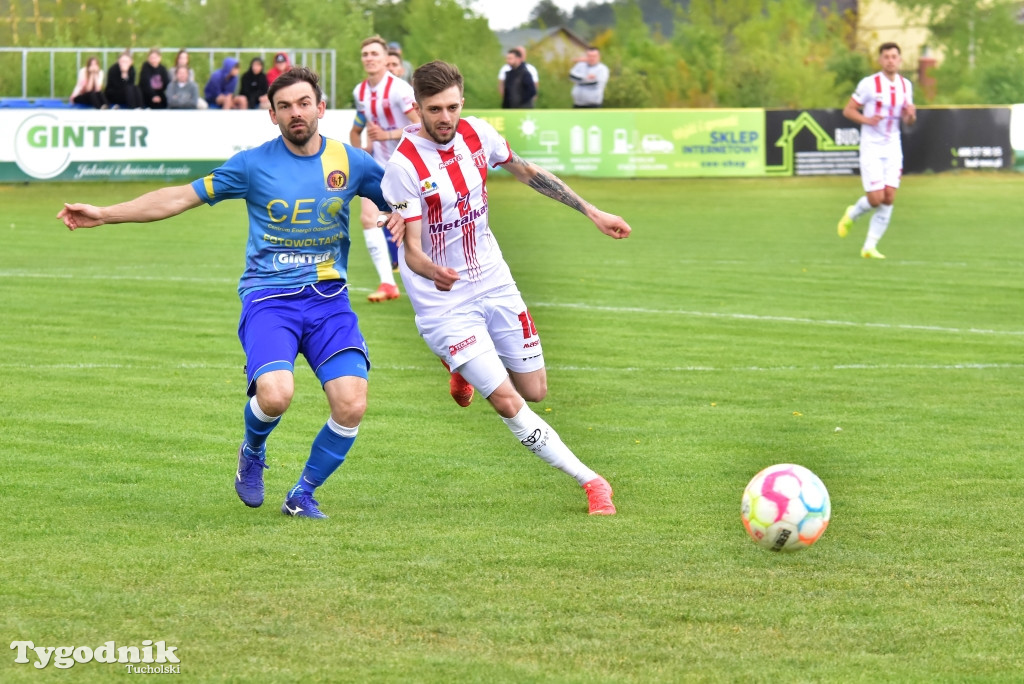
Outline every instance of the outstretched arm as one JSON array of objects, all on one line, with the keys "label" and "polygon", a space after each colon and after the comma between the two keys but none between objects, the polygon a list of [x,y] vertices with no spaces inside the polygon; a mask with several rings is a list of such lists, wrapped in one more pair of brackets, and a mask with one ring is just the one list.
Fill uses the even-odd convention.
[{"label": "outstretched arm", "polygon": [[460,279],[457,271],[451,268],[437,265],[423,252],[421,239],[422,219],[405,222],[405,259],[406,263],[412,271],[425,278],[434,282],[436,288],[441,291],[450,291],[456,281]]},{"label": "outstretched arm", "polygon": [[600,210],[584,200],[555,175],[520,158],[517,154],[513,153],[509,161],[501,165],[517,179],[542,194],[552,198],[580,212],[589,218],[601,232],[616,239],[627,238],[631,232],[631,227],[620,217]]},{"label": "outstretched arm", "polygon": [[162,220],[199,206],[202,202],[190,184],[159,189],[123,203],[105,207],[98,207],[87,204],[66,204],[56,216],[71,230],[120,223],[143,223]]}]

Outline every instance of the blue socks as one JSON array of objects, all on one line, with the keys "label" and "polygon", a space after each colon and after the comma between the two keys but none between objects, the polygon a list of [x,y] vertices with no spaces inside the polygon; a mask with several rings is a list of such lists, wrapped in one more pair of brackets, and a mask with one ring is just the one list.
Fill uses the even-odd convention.
[{"label": "blue socks", "polygon": [[[358,426],[349,428],[341,425],[330,418],[313,441],[309,457],[297,484],[288,494],[289,499],[301,492],[312,494],[342,464],[356,437]],[[248,454],[256,456],[263,451],[267,438],[280,421],[280,416],[272,417],[264,414],[254,396],[246,406],[244,411],[245,433],[245,448]]]},{"label": "blue socks", "polygon": [[288,499],[302,492],[312,494],[315,489],[323,484],[327,479],[343,462],[354,441],[359,427],[344,427],[330,418],[313,441],[309,458],[296,486],[289,492]]},{"label": "blue socks", "polygon": [[262,451],[268,436],[280,421],[280,416],[272,417],[265,414],[260,408],[255,395],[244,408],[244,422],[245,426],[244,439],[249,451],[254,454]]}]

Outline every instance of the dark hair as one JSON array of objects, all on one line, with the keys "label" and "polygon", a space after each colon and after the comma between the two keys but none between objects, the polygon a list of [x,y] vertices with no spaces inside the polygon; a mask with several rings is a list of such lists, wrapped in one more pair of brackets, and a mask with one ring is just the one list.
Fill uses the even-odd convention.
[{"label": "dark hair", "polygon": [[302,82],[308,83],[314,91],[317,105],[321,102],[323,95],[319,82],[319,78],[316,72],[304,66],[297,66],[283,73],[276,78],[270,86],[267,94],[272,108],[275,106],[274,98],[277,92],[283,88]]},{"label": "dark hair", "polygon": [[894,42],[886,42],[881,45],[879,49],[879,56],[883,52],[890,49],[894,49],[901,54],[900,48],[898,44]]},{"label": "dark hair", "polygon": [[521,51],[517,48],[513,48],[509,50],[508,49],[508,54],[512,54],[514,55],[519,59],[523,59],[523,55]]},{"label": "dark hair", "polygon": [[464,82],[462,74],[456,66],[440,60],[436,60],[423,65],[416,69],[413,75],[413,85],[416,101],[421,102],[427,97],[433,96],[454,86],[458,86],[461,95],[464,91]]}]

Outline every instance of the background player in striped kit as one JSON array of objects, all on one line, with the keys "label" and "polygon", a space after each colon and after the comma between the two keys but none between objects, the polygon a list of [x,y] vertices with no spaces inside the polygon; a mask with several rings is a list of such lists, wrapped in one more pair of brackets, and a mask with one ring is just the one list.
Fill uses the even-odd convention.
[{"label": "background player in striped kit", "polygon": [[400,266],[419,332],[433,352],[453,371],[452,394],[460,404],[458,384],[463,378],[485,396],[520,442],[543,460],[574,478],[585,490],[591,515],[615,514],[609,482],[581,462],[556,433],[525,401],[541,401],[548,391],[541,339],[489,226],[487,179],[488,166],[501,166],[521,182],[587,216],[601,232],[616,239],[628,237],[632,229],[622,218],[602,211],[583,200],[557,177],[519,158],[491,125],[475,117],[460,118],[463,105],[463,78],[455,66],[437,60],[417,68],[413,80],[422,125],[407,126],[397,150],[386,165],[382,189],[387,201],[405,219],[407,240],[400,249]]},{"label": "background player in striped kit", "polygon": [[853,205],[847,208],[838,224],[837,231],[839,237],[846,237],[853,223],[859,216],[874,210],[860,256],[866,258],[885,259],[876,247],[889,225],[896,193],[902,173],[901,121],[910,125],[916,121],[912,84],[900,75],[901,55],[899,45],[889,42],[880,46],[879,53],[880,71],[861,80],[843,111],[845,117],[861,125],[860,146],[860,171],[865,194]]},{"label": "background player in striped kit", "polygon": [[[355,87],[353,93],[357,113],[350,134],[350,144],[360,148],[364,128],[368,142],[366,150],[383,166],[397,146],[404,126],[420,121],[414,107],[414,96],[412,88],[407,82],[394,76],[387,68],[388,46],[381,36],[372,36],[361,43],[361,59],[367,78]],[[361,204],[360,219],[367,249],[378,275],[380,282],[379,288],[368,296],[370,302],[380,302],[398,298],[400,294],[394,276],[389,246],[389,236],[377,223],[379,213],[373,202],[364,198]]]},{"label": "background player in striped kit", "polygon": [[266,441],[291,403],[294,390],[294,360],[301,351],[321,382],[331,415],[312,443],[310,455],[296,485],[289,492],[281,510],[285,515],[326,519],[312,493],[342,464],[356,437],[367,403],[368,350],[348,300],[346,278],[349,246],[348,205],[354,195],[369,197],[388,211],[379,187],[383,170],[366,152],[320,135],[317,122],[326,112],[317,75],[303,66],[283,72],[269,87],[270,117],[282,134],[263,145],[237,153],[207,176],[185,185],[163,188],[110,208],[68,203],[58,215],[70,230],[115,223],[148,222],[169,218],[204,203],[212,205],[224,199],[245,198],[248,212],[248,235],[245,266],[238,288],[242,306],[238,335],[246,354],[247,392],[251,398],[244,407],[244,438],[239,448],[235,486],[238,496],[248,507],[259,507],[264,501],[263,472],[266,466]]}]

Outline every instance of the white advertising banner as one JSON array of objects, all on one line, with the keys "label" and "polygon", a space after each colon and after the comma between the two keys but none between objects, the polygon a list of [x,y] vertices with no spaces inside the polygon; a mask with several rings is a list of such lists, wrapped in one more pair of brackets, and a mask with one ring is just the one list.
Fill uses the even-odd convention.
[{"label": "white advertising banner", "polygon": [[[257,146],[279,135],[279,128],[271,122],[268,111],[209,111],[41,109],[0,109],[0,182],[40,180],[94,180],[107,181],[191,179],[204,175],[238,151]],[[320,123],[320,131],[327,136],[347,143],[355,110],[329,110]]]},{"label": "white advertising banner", "polygon": [[1015,168],[1018,170],[1024,170],[1024,104],[1017,104],[1012,106],[1011,110],[1010,129],[1010,138],[1011,146],[1014,151],[1015,159]]}]

